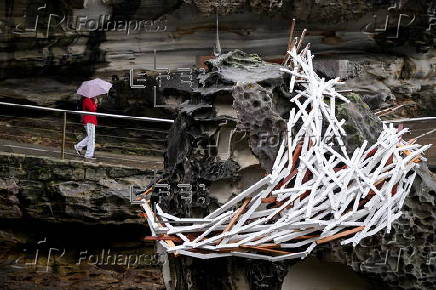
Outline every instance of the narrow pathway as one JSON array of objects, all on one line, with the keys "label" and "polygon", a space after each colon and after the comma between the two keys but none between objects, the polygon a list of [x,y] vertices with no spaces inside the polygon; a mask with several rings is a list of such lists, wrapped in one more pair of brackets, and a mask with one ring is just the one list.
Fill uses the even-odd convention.
[{"label": "narrow pathway", "polygon": [[[100,152],[96,151],[96,160],[90,162],[99,162],[114,165],[122,165],[134,168],[156,170],[161,170],[163,167],[163,156],[149,156],[127,155],[116,154],[107,152]],[[35,156],[43,156],[55,158],[61,158],[61,152],[60,148],[33,144],[21,143],[10,140],[0,139],[0,151]],[[74,160],[85,160],[84,158],[79,156],[70,148],[68,148],[65,153],[65,159]]]}]

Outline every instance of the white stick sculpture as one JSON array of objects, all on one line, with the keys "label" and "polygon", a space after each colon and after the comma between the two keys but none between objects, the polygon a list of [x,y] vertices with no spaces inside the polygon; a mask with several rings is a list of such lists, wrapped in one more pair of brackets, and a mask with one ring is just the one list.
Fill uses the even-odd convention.
[{"label": "white stick sculpture", "polygon": [[[341,84],[338,78],[326,81],[314,72],[312,61],[313,56],[308,46],[298,53],[302,40],[302,36],[298,45],[294,44],[288,52],[286,64],[289,69],[281,69],[291,75],[290,88],[296,95],[290,100],[299,108],[291,110],[287,126],[288,133],[279,150],[271,173],[202,219],[179,218],[163,212],[157,204],[154,214],[146,197],[141,201],[153,235],[150,239],[158,240],[169,253],[180,254],[205,259],[228,256],[236,256],[274,261],[296,258],[304,258],[319,244],[342,238],[341,244],[358,244],[363,238],[371,236],[385,228],[389,232],[394,221],[400,217],[402,206],[416,175],[413,170],[424,157],[420,155],[432,145],[422,146],[401,140],[407,129],[399,131],[391,125],[384,125],[383,131],[374,145],[369,147],[367,141],[349,155],[342,139],[346,134],[343,128],[344,120],[338,121],[335,114],[336,100],[350,102],[335,90],[335,86]],[[298,82],[305,90],[294,90]]]}]

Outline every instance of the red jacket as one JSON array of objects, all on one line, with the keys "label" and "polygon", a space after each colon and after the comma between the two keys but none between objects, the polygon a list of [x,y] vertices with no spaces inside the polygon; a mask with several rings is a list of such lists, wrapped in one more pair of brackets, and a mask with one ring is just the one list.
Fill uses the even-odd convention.
[{"label": "red jacket", "polygon": [[[97,106],[94,98],[89,98],[85,97],[82,101],[82,109],[83,111],[96,112],[97,110]],[[83,115],[83,124],[92,123],[92,124],[97,125],[97,117],[93,115]]]}]

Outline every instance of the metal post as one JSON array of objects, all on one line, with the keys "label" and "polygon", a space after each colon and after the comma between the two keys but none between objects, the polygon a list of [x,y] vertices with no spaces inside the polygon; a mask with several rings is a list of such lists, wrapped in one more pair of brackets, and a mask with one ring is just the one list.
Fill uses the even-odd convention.
[{"label": "metal post", "polygon": [[62,135],[62,141],[61,156],[62,161],[65,157],[65,150],[66,136],[66,132],[67,116],[67,112],[64,112],[64,117]]}]

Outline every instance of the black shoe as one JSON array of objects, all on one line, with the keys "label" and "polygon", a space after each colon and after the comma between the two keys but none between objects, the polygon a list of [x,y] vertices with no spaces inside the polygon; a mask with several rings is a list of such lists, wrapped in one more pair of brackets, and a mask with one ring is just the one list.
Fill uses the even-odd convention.
[{"label": "black shoe", "polygon": [[74,149],[77,155],[80,156],[81,156],[81,150],[78,150],[76,146],[77,145],[74,145]]}]

